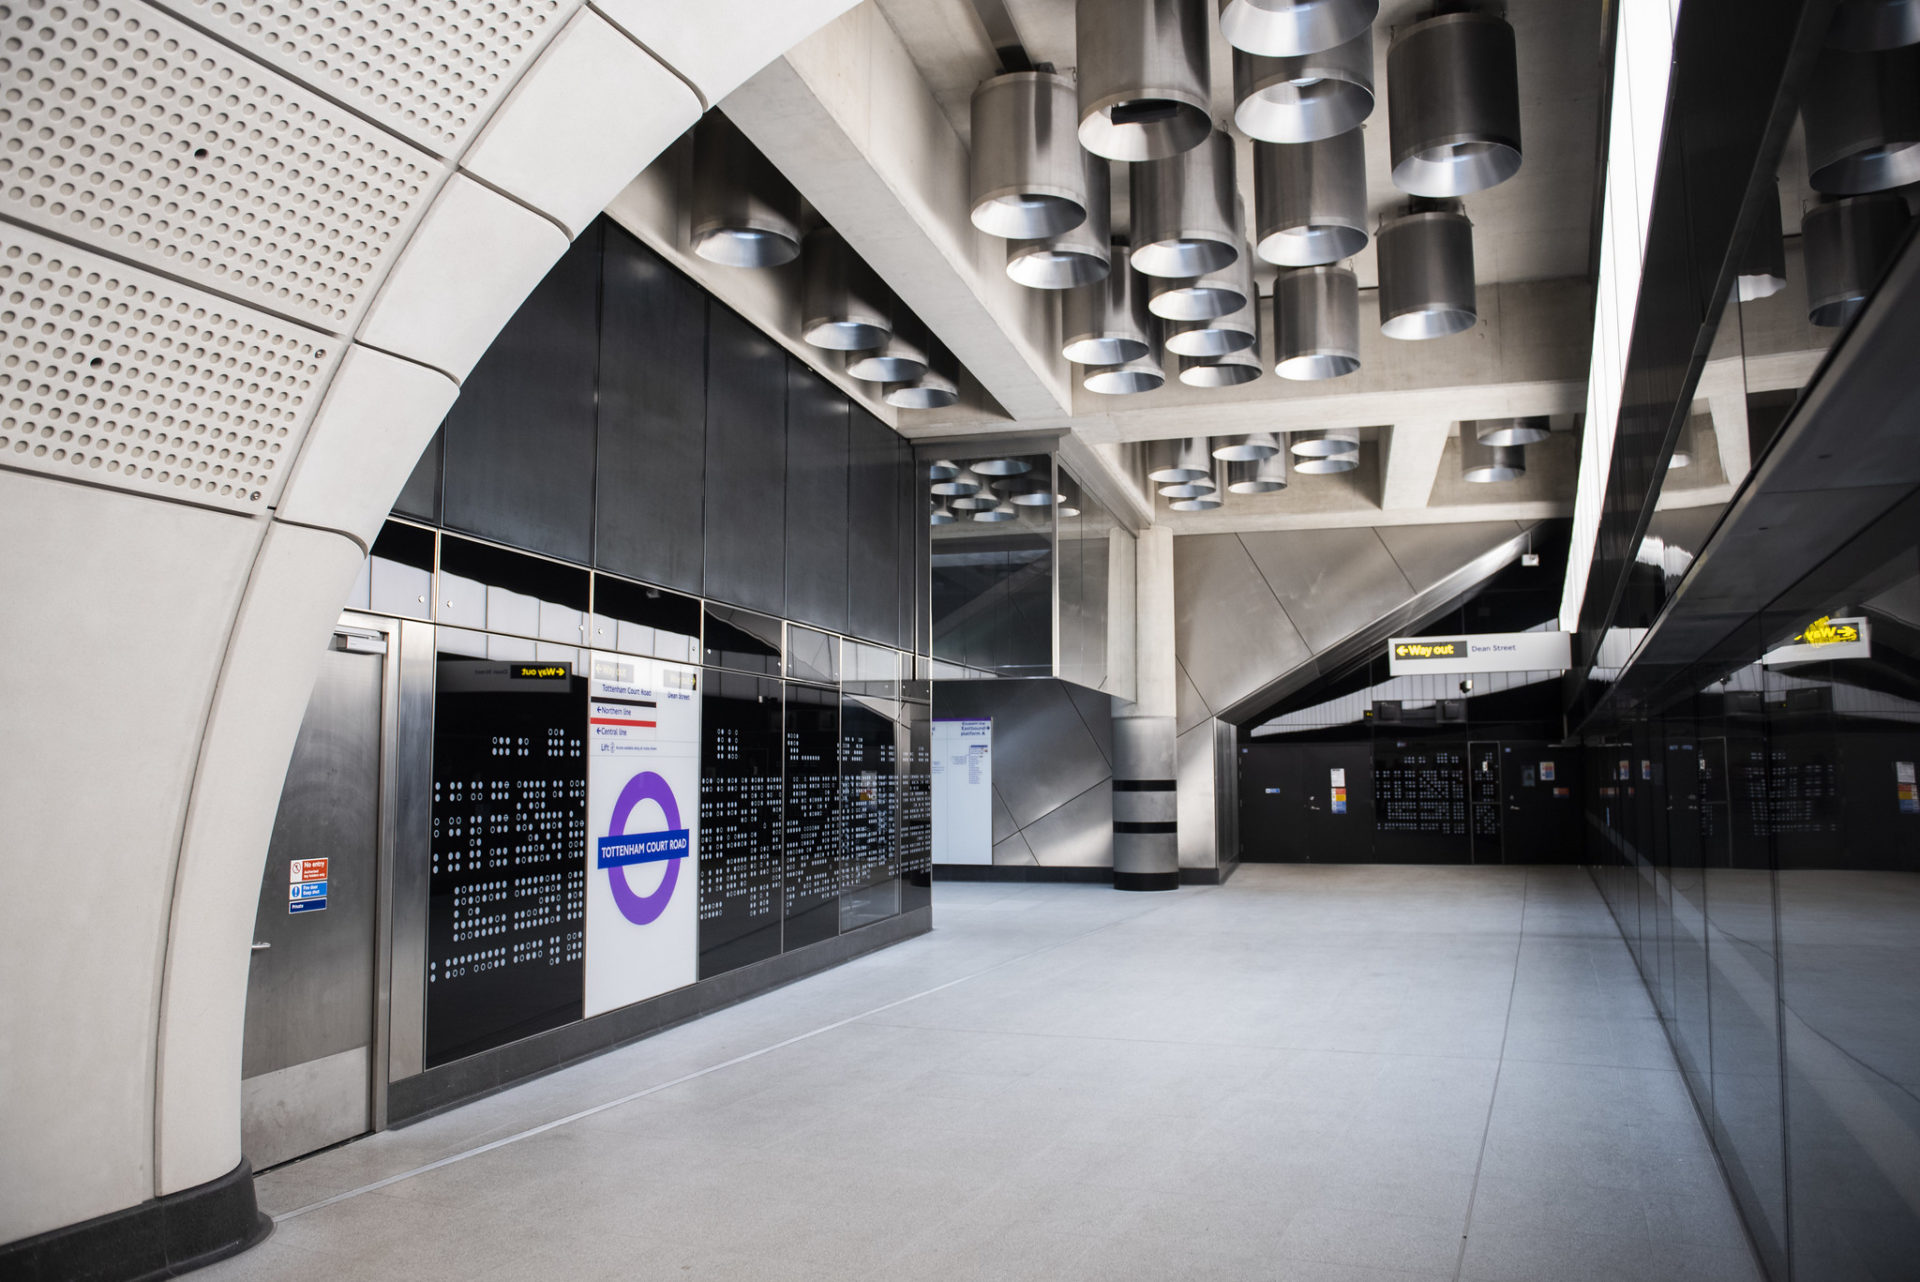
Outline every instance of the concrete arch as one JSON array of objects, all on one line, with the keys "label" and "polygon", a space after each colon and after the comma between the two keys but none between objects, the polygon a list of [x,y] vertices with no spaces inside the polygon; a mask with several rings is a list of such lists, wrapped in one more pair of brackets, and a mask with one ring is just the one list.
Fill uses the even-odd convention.
[{"label": "concrete arch", "polygon": [[[270,369],[245,386],[215,360],[165,408],[177,477],[128,464],[127,443],[152,430],[155,388],[189,376],[139,370],[137,345],[86,347],[119,324],[105,306],[86,316],[54,288],[0,315],[0,352],[44,355],[41,383],[10,366],[0,390],[0,720],[0,1048],[0,1242],[14,1241],[217,1179],[240,1162],[239,1080],[249,937],[278,791],[324,641],[382,519],[471,366],[574,235],[699,113],[855,0],[520,0],[484,30],[453,4],[422,4],[412,33],[383,28],[374,7],[285,4],[289,24],[266,29],[232,0],[129,0],[96,11],[129,52],[86,61],[43,10],[0,10],[22,47],[9,55],[10,81],[50,87],[0,119],[0,132],[39,143],[34,172],[14,158],[0,174],[0,260],[169,302],[152,326],[159,350],[185,315],[203,319],[213,336],[272,332],[302,345],[320,372],[278,399],[279,427],[261,431],[266,479],[217,488],[229,455],[214,448],[235,396],[272,402]],[[168,152],[128,163],[155,200],[120,211],[103,154],[119,133],[78,128],[87,109],[110,114],[117,92],[147,93]],[[265,158],[245,152],[244,131],[275,111],[307,140]],[[393,44],[402,64],[391,77],[339,34],[351,26]],[[234,97],[200,112],[187,99],[225,86]],[[252,207],[221,192],[274,182]],[[446,84],[406,82],[416,66],[434,67]],[[109,395],[109,374],[124,362],[132,373]]]}]

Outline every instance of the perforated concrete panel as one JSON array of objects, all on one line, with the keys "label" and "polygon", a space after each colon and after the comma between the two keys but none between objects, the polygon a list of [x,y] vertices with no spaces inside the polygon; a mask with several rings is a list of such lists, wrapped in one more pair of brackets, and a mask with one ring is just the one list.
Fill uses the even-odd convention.
[{"label": "perforated concrete panel", "polygon": [[443,170],[438,161],[192,28],[138,4],[16,3],[0,4],[0,79],[9,93],[0,110],[0,211],[328,330],[348,333],[370,298],[384,264],[424,209]]},{"label": "perforated concrete panel", "polygon": [[0,224],[0,465],[253,514],[271,504],[344,342],[7,224]]}]

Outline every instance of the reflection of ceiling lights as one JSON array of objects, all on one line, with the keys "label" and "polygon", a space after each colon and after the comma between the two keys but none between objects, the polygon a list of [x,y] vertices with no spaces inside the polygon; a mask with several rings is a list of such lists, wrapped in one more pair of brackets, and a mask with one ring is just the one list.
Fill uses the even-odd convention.
[{"label": "reflection of ceiling lights", "polygon": [[1300,459],[1332,457],[1358,453],[1360,441],[1358,428],[1341,428],[1292,433],[1289,439],[1289,451]]},{"label": "reflection of ceiling lights", "polygon": [[718,111],[710,111],[696,124],[693,140],[693,170],[689,197],[691,245],[696,255],[721,265],[750,268],[782,266],[800,255],[800,197],[778,170]]},{"label": "reflection of ceiling lights", "polygon": [[1828,43],[1838,48],[1853,50],[1886,50],[1920,43],[1920,0],[1840,0],[1828,37]]},{"label": "reflection of ceiling lights", "polygon": [[1518,479],[1525,475],[1525,447],[1517,445],[1492,445],[1484,442],[1471,432],[1463,431],[1459,438],[1463,481],[1477,484],[1500,483]]},{"label": "reflection of ceiling lights", "polygon": [[984,476],[995,477],[1020,476],[1032,471],[1032,463],[1026,459],[1008,456],[977,461],[972,464],[972,470]]},{"label": "reflection of ceiling lights", "polygon": [[[952,475],[936,478],[930,488],[935,495],[964,497],[980,493],[986,486],[985,479],[969,471],[956,469]],[[938,468],[955,466],[949,462],[935,465]]]},{"label": "reflection of ceiling lights", "polygon": [[961,471],[958,464],[950,460],[936,460],[928,465],[927,474],[927,479],[932,482],[942,482],[949,481],[957,477]]},{"label": "reflection of ceiling lights", "polygon": [[846,371],[854,378],[873,383],[899,383],[917,380],[928,371],[930,360],[929,350],[931,339],[924,327],[903,309],[896,309],[893,330],[875,350],[849,353],[846,358]]},{"label": "reflection of ceiling lights", "polygon": [[1235,225],[1239,199],[1235,185],[1235,152],[1232,137],[1217,129],[1195,148],[1169,158],[1134,164],[1130,168],[1133,266],[1145,275],[1166,278],[1192,278],[1230,266],[1239,253],[1245,235]]},{"label": "reflection of ceiling lights", "polygon": [[1155,390],[1165,383],[1165,371],[1157,355],[1150,350],[1145,354],[1120,364],[1089,367],[1081,384],[1090,392],[1111,395],[1135,394]]},{"label": "reflection of ceiling lights", "polygon": [[967,495],[957,496],[949,500],[948,506],[956,512],[970,513],[995,508],[998,504],[998,498],[984,492]]},{"label": "reflection of ceiling lights", "polygon": [[1083,161],[1087,200],[1087,216],[1078,226],[1050,237],[1009,241],[1007,248],[1007,275],[1017,283],[1037,289],[1070,289],[1106,279],[1110,268],[1110,163],[1075,147]]},{"label": "reflection of ceiling lights", "polygon": [[1063,292],[1061,319],[1064,357],[1075,364],[1116,367],[1149,355],[1151,348],[1150,323],[1145,305],[1144,282],[1129,265],[1126,243],[1117,241],[1111,244],[1112,269],[1106,280]]},{"label": "reflection of ceiling lights", "polygon": [[891,299],[878,277],[832,228],[821,227],[806,235],[802,252],[802,336],[808,344],[830,350],[862,352],[882,347],[891,331]]},{"label": "reflection of ceiling lights", "polygon": [[1216,459],[1231,462],[1257,461],[1272,457],[1282,452],[1275,434],[1268,432],[1247,434],[1223,440],[1212,449],[1211,454]]},{"label": "reflection of ceiling lights", "polygon": [[1545,416],[1532,416],[1478,421],[1473,427],[1478,440],[1490,446],[1528,445],[1546,440],[1550,434],[1550,419]]},{"label": "reflection of ceiling lights", "polygon": [[1281,266],[1307,266],[1336,263],[1362,251],[1368,240],[1363,131],[1356,129],[1316,142],[1295,145],[1257,142],[1253,145],[1255,178],[1257,247],[1261,258]]},{"label": "reflection of ceiling lights", "polygon": [[1818,327],[1845,326],[1859,313],[1900,244],[1909,218],[1904,198],[1892,192],[1827,201],[1807,211],[1803,220],[1803,249],[1806,267],[1810,322]]},{"label": "reflection of ceiling lights", "polygon": [[1037,476],[1029,474],[997,480],[992,485],[992,489],[1002,497],[1019,506],[1050,506],[1054,499],[1053,488],[1047,481]]},{"label": "reflection of ceiling lights", "polygon": [[1515,175],[1522,163],[1517,53],[1513,30],[1504,20],[1489,14],[1464,12],[1439,15],[1397,30],[1388,57],[1390,135],[1394,184],[1417,197],[1459,197],[1494,187]]},{"label": "reflection of ceiling lights", "polygon": [[985,523],[1001,523],[1018,519],[1021,510],[1010,503],[1003,502],[996,505],[973,511],[972,517],[973,521]]},{"label": "reflection of ceiling lights", "polygon": [[1375,104],[1373,80],[1374,59],[1372,34],[1370,26],[1345,43],[1317,53],[1292,57],[1263,57],[1235,49],[1232,59],[1236,125],[1252,139],[1278,143],[1304,143],[1325,139],[1356,128],[1371,115]]},{"label": "reflection of ceiling lights", "polygon": [[1255,494],[1276,492],[1287,488],[1289,480],[1290,451],[1280,450],[1270,456],[1259,460],[1229,462],[1227,475],[1228,489],[1235,494]]},{"label": "reflection of ceiling lights", "polygon": [[977,87],[971,102],[970,186],[972,223],[983,232],[1010,240],[1052,237],[1084,223],[1089,199],[1077,133],[1077,99],[1070,79],[1054,72],[1024,71],[992,77]]},{"label": "reflection of ceiling lights", "polygon": [[1738,295],[1741,302],[1756,301],[1776,294],[1786,286],[1786,257],[1780,203],[1777,185],[1769,190],[1770,198],[1762,200],[1761,216],[1743,255],[1738,284]]},{"label": "reflection of ceiling lights", "polygon": [[1142,161],[1173,156],[1199,144],[1211,130],[1210,39],[1213,18],[1211,0],[1078,0],[1076,48],[1080,142],[1087,150],[1113,160]]},{"label": "reflection of ceiling lights", "polygon": [[1683,425],[1676,441],[1675,447],[1668,464],[1669,471],[1689,468],[1693,465],[1697,451],[1697,436],[1694,417],[1690,416]]},{"label": "reflection of ceiling lights", "polygon": [[1463,213],[1445,210],[1430,210],[1407,215],[1381,226],[1378,241],[1380,284],[1378,292],[1382,332],[1391,339],[1424,340],[1452,335],[1471,328],[1477,321],[1472,225]]},{"label": "reflection of ceiling lights", "polygon": [[1855,53],[1830,48],[1821,53],[1801,106],[1811,187],[1824,194],[1853,195],[1884,191],[1920,180],[1920,45],[1881,53]]},{"label": "reflection of ceiling lights", "polygon": [[1359,369],[1358,285],[1354,272],[1348,267],[1318,266],[1282,271],[1275,281],[1274,306],[1276,329],[1276,373],[1291,380],[1312,381],[1341,377]]},{"label": "reflection of ceiling lights", "polygon": [[1221,0],[1219,18],[1222,35],[1238,50],[1275,57],[1312,53],[1339,45],[1368,29],[1378,13],[1378,0]]},{"label": "reflection of ceiling lights", "polygon": [[958,519],[952,511],[943,505],[936,504],[931,510],[930,519],[930,524],[936,526],[954,524]]}]

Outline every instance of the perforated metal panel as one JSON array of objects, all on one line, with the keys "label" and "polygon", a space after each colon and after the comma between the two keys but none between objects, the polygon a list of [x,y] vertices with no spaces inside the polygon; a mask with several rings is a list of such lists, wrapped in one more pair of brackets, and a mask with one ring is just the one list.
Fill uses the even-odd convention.
[{"label": "perforated metal panel", "polygon": [[15,227],[0,223],[0,465],[255,514],[272,502],[344,342]]},{"label": "perforated metal panel", "polygon": [[0,108],[0,209],[20,219],[336,332],[348,332],[371,297],[385,256],[397,249],[426,206],[443,167],[431,157],[193,29],[138,4],[0,4],[0,80],[8,89]]},{"label": "perforated metal panel", "polygon": [[364,0],[161,0],[162,4],[303,81],[321,89],[440,156],[456,155],[484,119],[485,111],[579,4],[576,0]]}]

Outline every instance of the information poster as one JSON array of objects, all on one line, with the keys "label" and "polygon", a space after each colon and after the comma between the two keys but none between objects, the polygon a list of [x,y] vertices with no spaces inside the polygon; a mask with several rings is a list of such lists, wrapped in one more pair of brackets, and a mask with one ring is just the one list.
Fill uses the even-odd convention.
[{"label": "information poster", "polygon": [[932,757],[933,863],[989,865],[992,861],[992,802],[991,719],[972,720],[934,720],[932,734]]},{"label": "information poster", "polygon": [[684,986],[698,979],[700,669],[664,661],[596,651],[588,691],[588,819],[584,1013],[590,1017]]},{"label": "information poster", "polygon": [[1916,781],[1915,762],[1895,762],[1897,800],[1900,812],[1904,814],[1920,814],[1920,792],[1916,792]]}]

